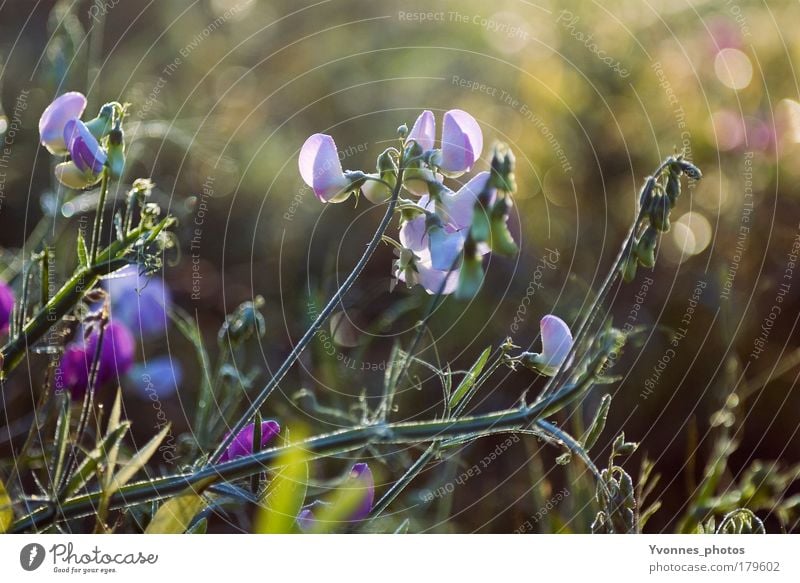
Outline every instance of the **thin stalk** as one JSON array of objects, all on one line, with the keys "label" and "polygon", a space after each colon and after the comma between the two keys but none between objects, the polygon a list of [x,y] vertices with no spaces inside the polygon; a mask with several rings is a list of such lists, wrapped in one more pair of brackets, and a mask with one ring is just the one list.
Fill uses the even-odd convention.
[{"label": "thin stalk", "polygon": [[101,177],[101,183],[97,207],[93,229],[90,251],[90,262],[95,264],[99,250],[104,216],[104,211],[109,185],[109,175],[108,170],[104,167]]},{"label": "thin stalk", "polygon": [[[559,393],[550,399],[533,405],[498,411],[451,421],[403,422],[356,427],[314,437],[299,443],[269,449],[225,463],[208,465],[190,474],[171,475],[144,482],[126,485],[113,494],[109,501],[109,508],[126,507],[169,497],[212,477],[224,482],[248,477],[279,459],[290,448],[300,447],[313,459],[350,451],[376,444],[401,444],[440,441],[503,428],[513,430],[527,425],[550,412],[560,402],[569,402]],[[60,520],[67,520],[94,513],[102,495],[101,491],[96,490],[58,503],[51,502],[15,522],[11,532],[22,532],[51,520],[57,512]],[[580,385],[574,385],[573,390],[580,391]]]},{"label": "thin stalk", "polygon": [[356,280],[377,248],[393,216],[403,179],[404,165],[400,164],[396,181],[385,213],[376,231],[363,254],[351,272],[326,305],[272,377],[258,395],[251,402],[247,409],[240,417],[230,431],[210,457],[207,467],[217,462],[228,447],[261,407],[312,340],[319,329],[324,323]]}]

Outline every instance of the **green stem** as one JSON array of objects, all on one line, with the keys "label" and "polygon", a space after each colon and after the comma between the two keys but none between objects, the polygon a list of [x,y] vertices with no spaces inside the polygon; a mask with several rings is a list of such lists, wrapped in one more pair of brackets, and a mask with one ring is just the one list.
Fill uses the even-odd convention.
[{"label": "green stem", "polygon": [[99,250],[104,214],[104,209],[108,192],[109,180],[108,170],[105,167],[102,172],[100,190],[93,229],[90,252],[90,263],[95,263],[97,258],[97,254]]},{"label": "green stem", "polygon": [[[0,349],[3,359],[0,378],[4,378],[22,361],[28,347],[34,344],[78,302],[97,282],[100,277],[127,265],[129,261],[122,257],[130,246],[141,236],[150,230],[143,227],[138,227],[122,240],[115,241],[101,253],[91,265],[78,269],[53,297],[32,316],[22,328],[19,334],[10,339],[8,343]],[[170,218],[166,218],[153,228],[149,240],[174,221]]]},{"label": "green stem", "polygon": [[240,432],[251,420],[293,365],[311,341],[319,329],[331,314],[358,277],[377,248],[393,216],[398,197],[402,186],[404,167],[401,163],[398,173],[396,182],[385,213],[373,237],[355,267],[335,293],[275,373],[237,421],[228,434],[209,458],[209,464],[217,463],[222,455]]}]

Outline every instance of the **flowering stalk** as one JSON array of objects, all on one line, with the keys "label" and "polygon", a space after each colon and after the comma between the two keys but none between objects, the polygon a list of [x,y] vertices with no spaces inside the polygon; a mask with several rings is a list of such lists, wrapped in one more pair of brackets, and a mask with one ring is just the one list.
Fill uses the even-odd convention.
[{"label": "flowering stalk", "polygon": [[[574,383],[567,384],[547,398],[529,405],[524,403],[517,407],[459,419],[416,422],[381,423],[342,430],[313,437],[304,441],[266,450],[223,463],[211,463],[190,474],[178,474],[123,486],[110,497],[109,508],[129,507],[137,504],[164,499],[209,480],[230,481],[250,476],[273,464],[293,448],[299,448],[307,454],[309,459],[321,458],[359,449],[369,445],[437,442],[478,437],[490,433],[519,430],[562,409],[586,393],[600,374],[615,346],[612,338],[604,338],[585,376]],[[51,501],[15,522],[8,532],[22,532],[56,520],[69,520],[94,513],[103,494],[101,490],[96,490],[57,503]]]},{"label": "flowering stalk", "polygon": [[154,226],[141,225],[133,230],[120,240],[116,240],[98,255],[95,261],[79,268],[60,290],[25,323],[19,334],[11,338],[7,344],[0,349],[3,361],[0,375],[3,379],[17,366],[24,356],[28,347],[34,344],[45,335],[53,323],[61,319],[76,304],[81,300],[85,293],[93,287],[102,276],[113,272],[129,264],[130,260],[125,257],[131,247],[141,239],[146,243],[150,243],[165,229],[174,223],[173,217],[166,217]]},{"label": "flowering stalk", "polygon": [[393,216],[403,181],[403,175],[405,168],[404,162],[401,158],[396,182],[392,190],[386,211],[375,233],[363,254],[351,272],[292,350],[272,377],[257,396],[251,401],[249,406],[209,458],[209,464],[213,464],[219,461],[236,436],[251,420],[312,340],[317,332],[349,290],[377,248]]}]

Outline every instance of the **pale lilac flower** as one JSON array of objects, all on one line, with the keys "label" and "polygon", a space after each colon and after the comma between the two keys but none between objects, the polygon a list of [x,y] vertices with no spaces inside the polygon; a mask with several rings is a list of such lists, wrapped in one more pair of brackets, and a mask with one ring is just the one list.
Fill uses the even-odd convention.
[{"label": "pale lilac flower", "polygon": [[86,106],[87,101],[84,95],[78,92],[68,92],[55,99],[45,110],[40,117],[39,123],[40,141],[53,155],[63,155],[68,153],[65,137],[65,126],[71,120],[80,118]]},{"label": "pale lilac flower", "polygon": [[483,143],[482,133],[475,119],[469,114],[461,110],[449,110],[444,116],[441,150],[441,159],[437,165],[447,175],[456,176],[470,170],[481,154]]},{"label": "pale lilac flower", "polygon": [[[434,166],[447,176],[456,177],[470,170],[479,158],[483,148],[483,138],[481,129],[474,117],[462,110],[455,109],[447,111],[444,115],[442,135],[440,150],[436,151],[432,159]],[[423,151],[428,151],[434,149],[436,128],[434,115],[430,110],[424,110],[417,119],[407,138],[407,142],[413,141],[420,145]]]},{"label": "pale lilac flower", "polygon": [[[371,511],[374,503],[374,477],[367,463],[355,463],[351,469],[349,474],[342,487],[350,489],[356,489],[363,492],[358,503],[345,520],[349,522],[356,522],[366,519]],[[302,509],[297,517],[297,524],[301,530],[308,531],[313,529],[317,520],[313,510],[316,505],[323,505],[327,503],[320,501],[315,501]]]},{"label": "pale lilac flower", "polygon": [[[243,428],[237,435],[220,458],[219,462],[227,462],[253,453],[255,423],[250,423]],[[269,420],[261,422],[261,448],[264,448],[280,431],[280,426],[275,420]],[[225,436],[226,440],[230,432],[228,432]]]},{"label": "pale lilac flower", "polygon": [[534,353],[526,352],[521,355],[522,363],[546,376],[554,376],[558,370],[566,360],[573,346],[573,337],[567,324],[557,316],[550,314],[543,317],[540,322],[542,353]]},{"label": "pale lilac flower", "polygon": [[8,331],[11,317],[15,300],[15,297],[12,289],[9,285],[2,281],[0,281],[0,333],[4,333]]},{"label": "pale lilac flower", "polygon": [[318,133],[311,136],[306,140],[301,149],[298,162],[300,174],[303,179],[313,190],[316,196],[323,202],[341,202],[347,199],[351,191],[351,182],[345,175],[342,169],[338,151],[332,136]]},{"label": "pale lilac flower", "polygon": [[[60,362],[57,373],[57,387],[68,389],[74,399],[81,399],[86,392],[100,332],[95,329],[90,332],[88,339],[83,337],[67,346]],[[132,366],[135,352],[135,341],[129,330],[121,323],[111,322],[105,327],[99,358],[97,377],[97,388],[125,374]]]}]

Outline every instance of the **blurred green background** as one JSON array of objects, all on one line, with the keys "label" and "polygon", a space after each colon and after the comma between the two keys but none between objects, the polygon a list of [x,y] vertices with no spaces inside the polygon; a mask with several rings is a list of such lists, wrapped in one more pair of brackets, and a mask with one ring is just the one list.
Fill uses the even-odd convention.
[{"label": "blurred green background", "polygon": [[[304,187],[297,171],[297,152],[307,136],[318,131],[334,135],[347,168],[373,171],[375,158],[421,110],[466,109],[480,121],[486,144],[506,141],[517,155],[518,192],[511,224],[522,250],[514,260],[491,258],[486,286],[468,306],[449,298],[433,319],[424,357],[467,367],[486,345],[503,342],[526,295],[531,300],[513,341],[527,348],[536,340],[539,317],[551,311],[572,322],[599,286],[633,216],[636,191],[665,156],[684,150],[706,177],[683,192],[653,271],[641,270],[635,282],[615,289],[610,307],[616,325],[644,326],[616,363],[611,417],[595,454],[601,467],[610,441],[619,430],[642,446],[624,465],[635,478],[645,453],[662,477],[653,494],[664,502],[645,530],[675,531],[723,433],[730,457],[716,491],[729,494],[756,459],[770,472],[800,463],[797,327],[800,283],[791,248],[800,231],[800,91],[795,66],[800,56],[795,27],[800,9],[794,2],[628,1],[595,2],[499,1],[419,2],[207,0],[159,2],[11,2],[0,3],[1,136],[19,121],[0,197],[0,245],[12,254],[40,220],[50,229],[54,211],[65,228],[53,233],[63,277],[73,264],[75,206],[56,207],[76,195],[56,190],[45,151],[37,146],[37,116],[57,93],[75,89],[88,94],[90,114],[110,99],[132,103],[127,128],[129,162],[126,181],[149,176],[158,184],[154,199],[178,217],[181,253],[163,273],[177,304],[196,316],[213,350],[218,326],[239,303],[263,294],[267,332],[239,368],[263,382],[303,332],[316,306],[328,298],[356,260],[384,210],[366,202],[324,206]],[[581,464],[554,465],[558,449],[525,437],[477,477],[426,504],[424,495],[479,461],[497,443],[480,441],[422,475],[393,509],[412,520],[412,530],[506,532],[517,530],[561,487],[572,492],[530,530],[585,532],[594,513]],[[375,406],[391,344],[409,334],[427,304],[423,290],[390,289],[392,249],[381,248],[344,302],[346,318],[338,317],[333,356],[321,336],[268,403],[264,414],[322,432],[338,426],[335,420],[304,411],[291,396],[302,387],[314,393],[320,404],[345,410],[359,406],[361,393]],[[183,366],[183,381],[163,406],[177,433],[187,431],[199,374],[192,347],[175,331],[145,350],[170,354]],[[541,382],[525,371],[499,373],[477,406],[481,410],[508,406]],[[431,418],[442,393],[421,369],[421,387],[403,392],[394,419]],[[126,411],[143,440],[153,432],[150,402],[126,387]],[[27,388],[39,381],[22,373],[7,410],[25,417]],[[568,428],[583,423],[606,387],[599,387],[573,418],[559,420]],[[390,463],[374,462],[381,490],[400,473],[396,458]],[[758,512],[773,532],[796,527],[780,524],[771,498]],[[682,328],[686,335],[673,347],[670,332]],[[540,266],[554,251],[558,258],[551,269]],[[767,326],[764,352],[753,350]]]}]

